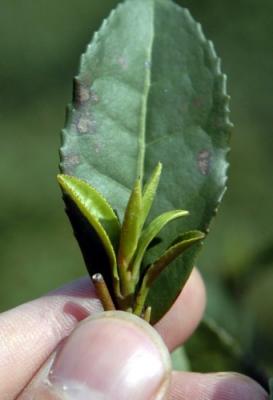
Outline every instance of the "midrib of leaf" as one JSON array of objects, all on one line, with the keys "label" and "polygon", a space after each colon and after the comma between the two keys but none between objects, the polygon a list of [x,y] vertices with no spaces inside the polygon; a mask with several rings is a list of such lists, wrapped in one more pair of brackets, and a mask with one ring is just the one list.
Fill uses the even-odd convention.
[{"label": "midrib of leaf", "polygon": [[146,145],[146,126],[148,107],[148,101],[151,84],[152,57],[152,53],[154,38],[154,9],[156,0],[151,0],[151,20],[152,18],[151,27],[151,35],[149,44],[147,50],[147,60],[144,62],[148,64],[144,66],[146,71],[144,83],[144,90],[142,102],[140,121],[139,148],[139,151],[137,165],[137,176],[142,183],[144,172],[145,151]]}]

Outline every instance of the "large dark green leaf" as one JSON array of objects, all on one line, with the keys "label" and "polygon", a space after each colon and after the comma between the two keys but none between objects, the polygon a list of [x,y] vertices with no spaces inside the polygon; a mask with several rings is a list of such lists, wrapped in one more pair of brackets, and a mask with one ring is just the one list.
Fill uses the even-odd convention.
[{"label": "large dark green leaf", "polygon": [[[79,74],[75,81],[75,94],[64,131],[61,152],[61,168],[63,172],[85,179],[104,195],[122,217],[133,185],[137,177],[145,181],[160,160],[163,165],[163,172],[151,217],[172,209],[188,209],[191,215],[187,220],[175,223],[165,230],[162,243],[163,249],[180,231],[196,229],[206,231],[225,189],[229,132],[228,111],[225,78],[220,71],[220,62],[215,53],[212,44],[206,40],[199,25],[193,20],[188,11],[167,0],[129,0],[119,6],[104,23],[83,55]],[[182,287],[181,265],[186,263],[188,268],[192,267],[199,245],[188,251],[178,261],[173,263],[165,270],[152,287],[148,299],[148,305],[152,306],[152,322],[158,320],[175,300]]]}]

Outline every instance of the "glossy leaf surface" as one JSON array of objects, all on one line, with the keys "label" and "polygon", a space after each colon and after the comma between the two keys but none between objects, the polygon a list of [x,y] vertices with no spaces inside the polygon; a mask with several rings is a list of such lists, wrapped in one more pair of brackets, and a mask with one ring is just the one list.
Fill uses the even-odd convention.
[{"label": "glossy leaf surface", "polygon": [[[115,251],[115,248],[117,244],[120,232],[120,225],[117,217],[111,207],[99,192],[96,191],[93,187],[82,180],[78,179],[78,178],[66,175],[58,175],[58,181],[65,194],[67,194],[96,232],[100,240],[104,247],[105,251],[108,256],[113,276],[118,281],[117,267]],[[90,247],[93,252],[94,243],[94,242],[90,240]]]},{"label": "glossy leaf surface", "polygon": [[117,244],[120,233],[120,224],[116,215],[111,207],[101,194],[89,184],[82,180],[76,177],[60,174],[58,177],[58,181],[61,187],[72,199],[81,211],[84,216],[89,220],[92,226],[98,220],[107,233],[112,244]]},{"label": "glossy leaf surface", "polygon": [[149,225],[143,232],[140,238],[138,247],[134,261],[132,271],[134,275],[138,276],[138,271],[139,273],[141,263],[143,259],[145,253],[149,245],[166,225],[173,220],[188,215],[188,212],[184,210],[173,210],[162,214],[153,220]]},{"label": "glossy leaf surface", "polygon": [[[151,218],[170,209],[188,209],[191,216],[186,220],[174,223],[164,231],[162,247],[158,246],[158,253],[180,232],[195,229],[206,231],[225,189],[227,164],[226,160],[230,126],[228,120],[228,98],[226,94],[226,81],[220,70],[220,62],[214,51],[212,44],[206,40],[199,25],[193,19],[187,10],[180,8],[170,0],[129,0],[117,7],[95,35],[82,58],[80,71],[75,81],[74,101],[68,114],[61,151],[61,171],[86,180],[105,196],[121,217],[124,213],[130,191],[137,177],[145,182],[156,164],[161,161],[164,167]],[[168,310],[180,291],[183,283],[181,272],[185,267],[192,266],[199,246],[195,247],[184,255],[160,276],[149,295],[148,302],[152,307],[152,322],[157,320]]]},{"label": "glossy leaf surface", "polygon": [[[140,315],[141,312],[146,301],[146,298],[154,283],[167,266],[182,253],[194,244],[204,238],[204,233],[197,231],[191,231],[179,236],[179,239],[176,239],[175,244],[171,245],[164,253],[161,257],[160,257],[147,268],[144,274],[140,288],[137,297],[136,304],[136,312]],[[184,263],[184,269],[180,272],[181,277],[182,285],[184,285],[188,278],[192,269],[189,265],[187,269]]]},{"label": "glossy leaf surface", "polygon": [[158,186],[161,173],[162,169],[162,165],[163,164],[159,163],[158,164],[152,174],[152,175],[145,186],[143,191],[142,218],[142,224],[144,224],[148,216],[155,198],[156,193]]},{"label": "glossy leaf surface", "polygon": [[[199,241],[204,238],[204,234],[199,231],[191,231],[179,236],[179,238],[175,240],[174,244],[169,247],[162,256],[157,259],[152,265],[150,269],[151,278],[155,279],[164,269],[168,265],[181,254],[195,243]],[[184,282],[186,281],[191,271],[191,268],[184,270]],[[181,275],[182,277],[182,272]]]},{"label": "glossy leaf surface", "polygon": [[141,228],[141,218],[140,220],[142,209],[142,196],[140,182],[141,181],[137,180],[131,195],[125,212],[124,219],[122,226],[120,240],[118,256],[118,264],[120,268],[128,270],[129,265],[131,260],[134,255],[137,246]]}]

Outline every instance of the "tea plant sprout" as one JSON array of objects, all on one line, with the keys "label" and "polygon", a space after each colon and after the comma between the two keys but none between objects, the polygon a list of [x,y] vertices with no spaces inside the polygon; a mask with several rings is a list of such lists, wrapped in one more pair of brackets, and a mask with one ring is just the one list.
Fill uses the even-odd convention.
[{"label": "tea plant sprout", "polygon": [[[159,257],[149,264],[145,265],[145,256],[153,242],[167,224],[176,219],[188,216],[188,210],[171,210],[159,215],[148,224],[146,222],[156,194],[162,168],[159,162],[145,186],[141,187],[140,179],[136,180],[127,205],[122,223],[106,199],[94,188],[86,182],[75,177],[62,174],[58,175],[58,180],[65,196],[69,197],[92,228],[100,240],[108,262],[107,274],[111,276],[111,287],[107,286],[104,276],[100,272],[100,264],[92,268],[98,272],[91,276],[99,297],[106,310],[117,309],[129,311],[150,321],[151,307],[146,301],[149,290],[161,272],[177,257],[190,247],[204,238],[204,234],[197,230],[189,231],[178,236]],[[90,252],[94,243],[90,241]]]}]

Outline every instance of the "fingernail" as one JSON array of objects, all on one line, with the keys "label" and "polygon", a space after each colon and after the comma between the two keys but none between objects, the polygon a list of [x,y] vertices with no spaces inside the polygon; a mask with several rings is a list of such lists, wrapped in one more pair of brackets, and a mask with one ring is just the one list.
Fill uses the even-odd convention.
[{"label": "fingernail", "polygon": [[115,400],[158,400],[164,398],[169,384],[171,366],[169,353],[161,338],[151,326],[141,319],[129,313],[115,311],[113,312],[106,312],[86,320],[78,327],[68,339],[63,347],[57,354],[49,375],[49,381],[54,392],[58,393],[61,399],[86,400],[104,400],[108,399]]}]

